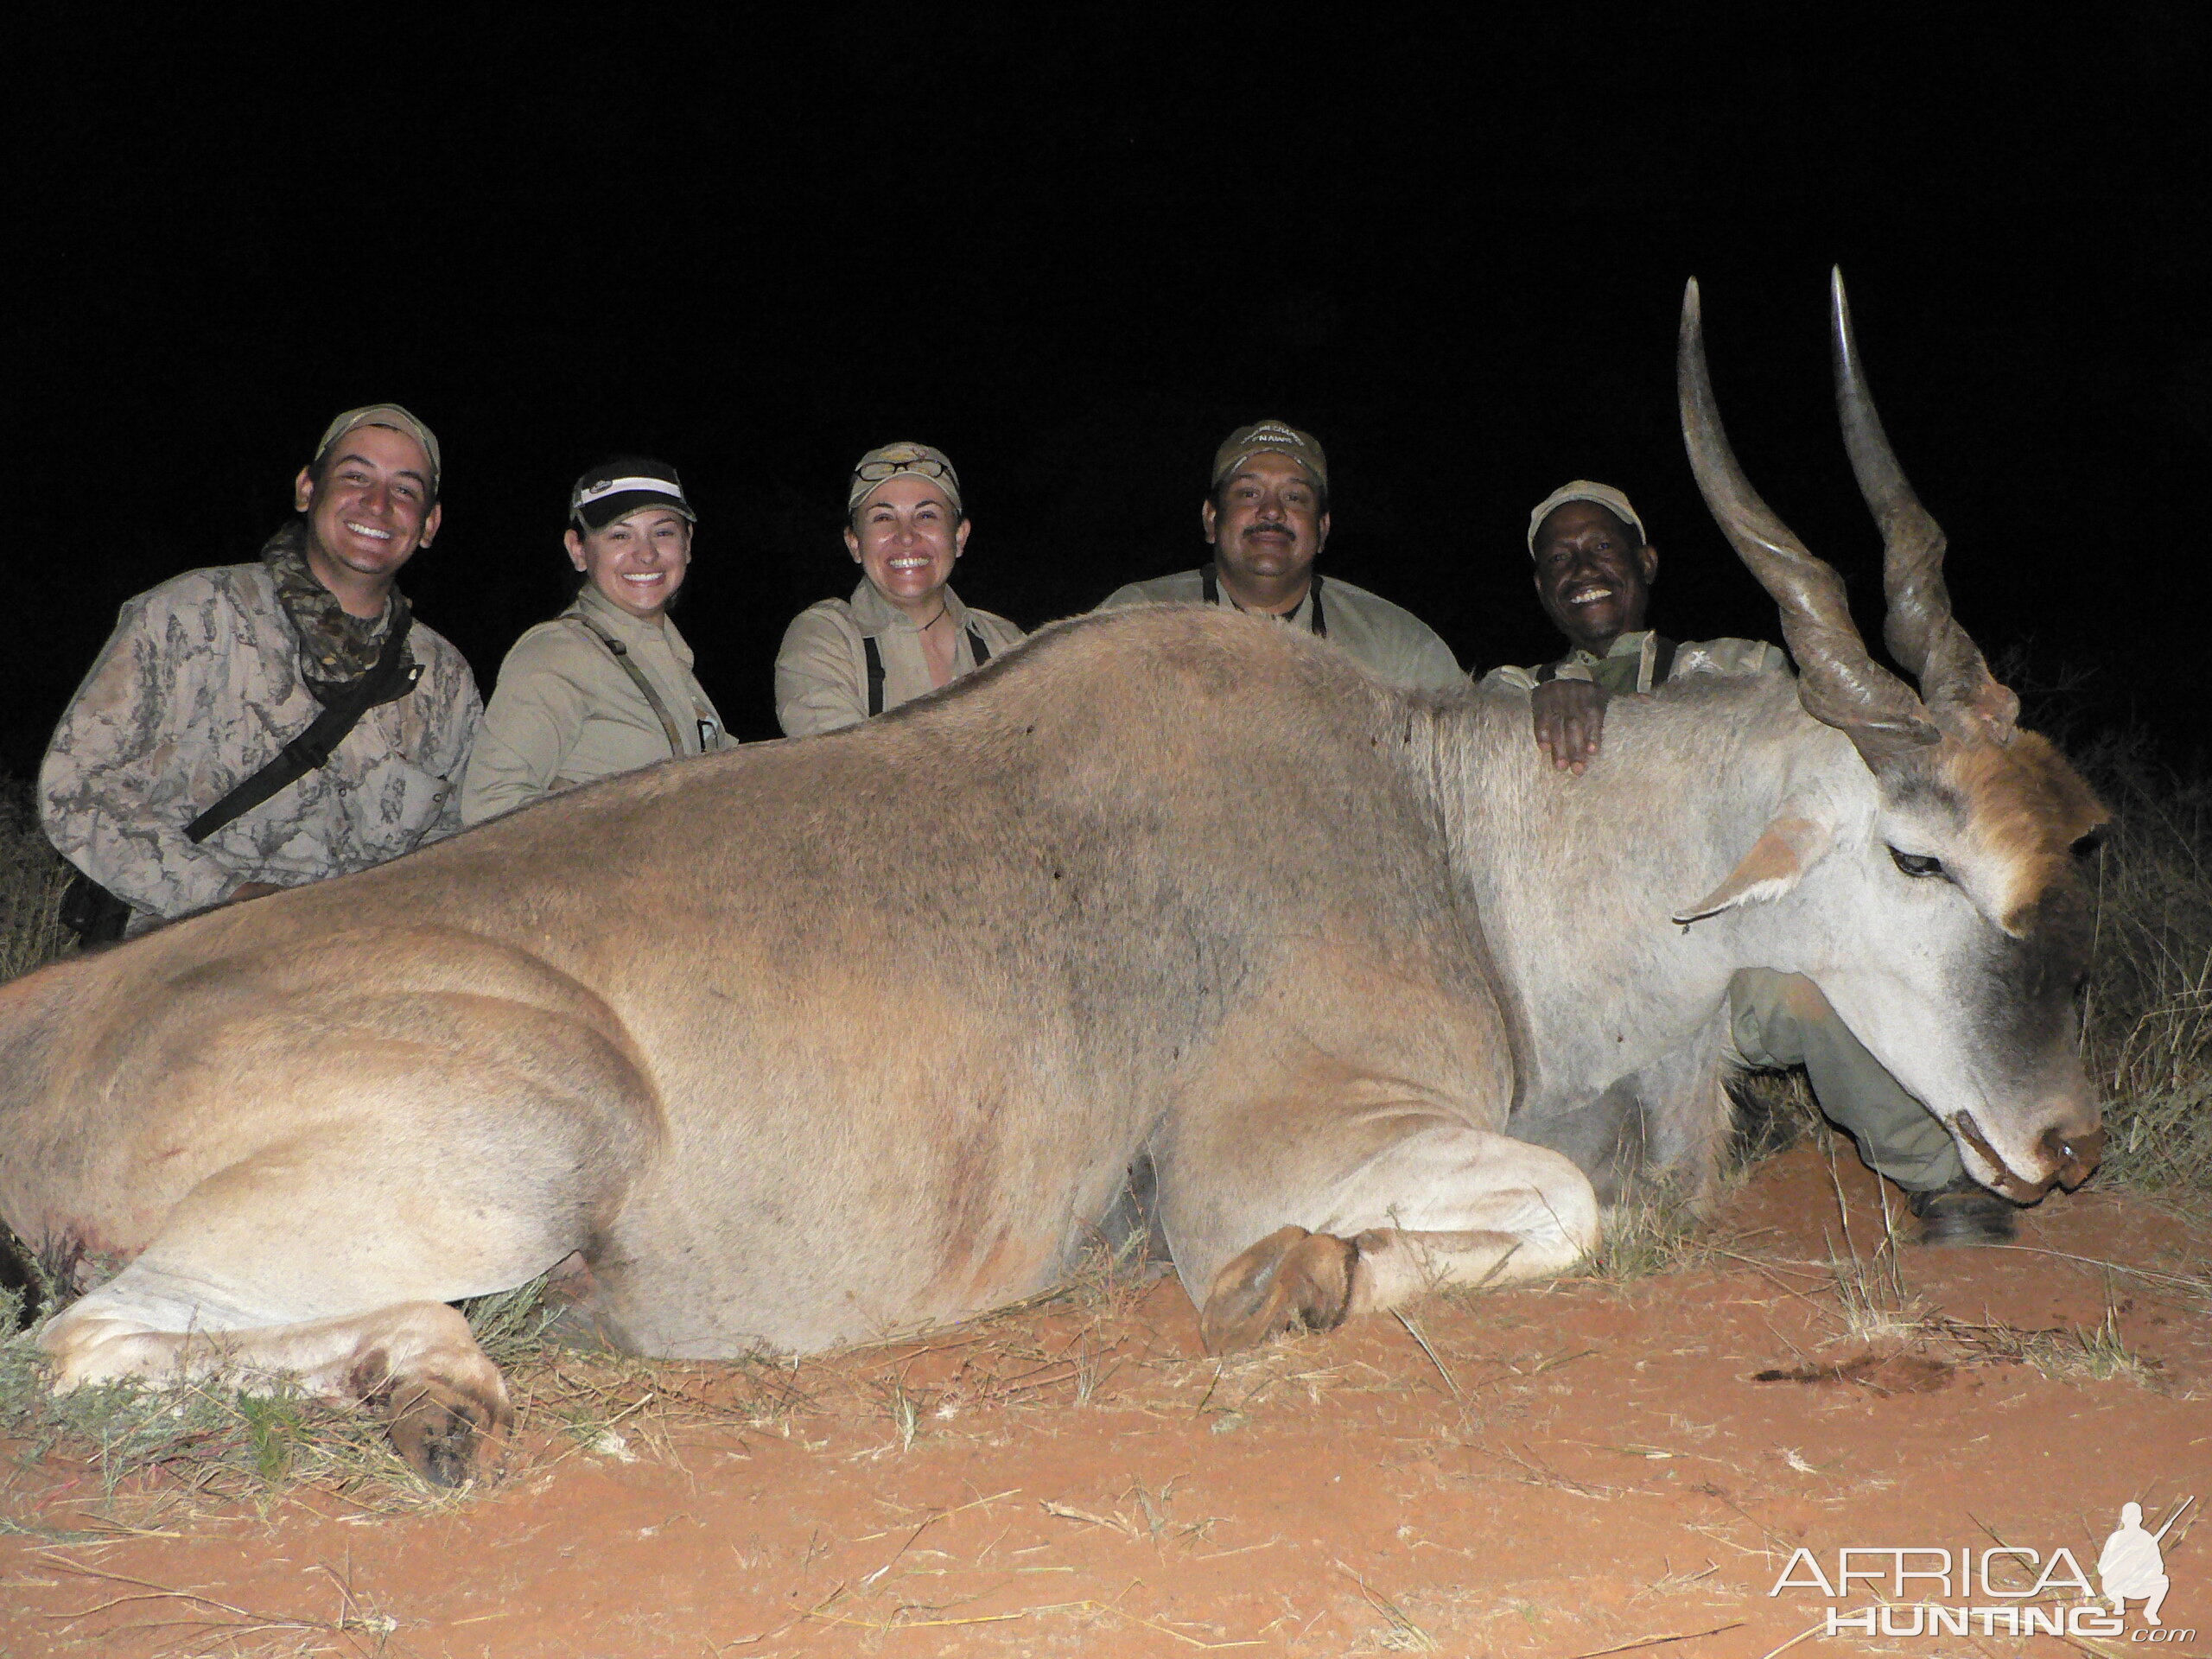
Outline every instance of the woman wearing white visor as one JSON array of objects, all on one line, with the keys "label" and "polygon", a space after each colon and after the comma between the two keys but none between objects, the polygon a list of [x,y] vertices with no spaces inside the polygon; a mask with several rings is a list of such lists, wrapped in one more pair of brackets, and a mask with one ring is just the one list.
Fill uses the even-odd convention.
[{"label": "woman wearing white visor", "polygon": [[470,825],[567,788],[662,760],[709,753],[729,745],[721,720],[692,673],[693,652],[665,613],[689,572],[696,518],[674,467],[656,461],[625,456],[587,472],[572,489],[564,543],[572,565],[585,578],[575,599],[560,615],[524,632],[505,659],[462,784],[461,819]]},{"label": "woman wearing white visor", "polygon": [[851,726],[948,684],[1020,641],[1023,632],[1002,617],[963,605],[948,584],[969,535],[957,474],[943,453],[924,444],[899,442],[872,450],[857,465],[850,480],[845,543],[864,576],[849,600],[823,600],[798,615],[786,631],[775,667],[778,721],[788,736],[809,735]]}]

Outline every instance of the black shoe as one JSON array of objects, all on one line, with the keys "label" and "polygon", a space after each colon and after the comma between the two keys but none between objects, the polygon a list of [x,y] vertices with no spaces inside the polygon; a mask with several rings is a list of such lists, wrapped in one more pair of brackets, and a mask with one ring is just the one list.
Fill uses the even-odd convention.
[{"label": "black shoe", "polygon": [[1923,1223],[1922,1243],[1932,1247],[2004,1244],[2016,1238],[2015,1212],[2019,1206],[1962,1175],[1942,1188],[1910,1193],[1909,1208]]}]

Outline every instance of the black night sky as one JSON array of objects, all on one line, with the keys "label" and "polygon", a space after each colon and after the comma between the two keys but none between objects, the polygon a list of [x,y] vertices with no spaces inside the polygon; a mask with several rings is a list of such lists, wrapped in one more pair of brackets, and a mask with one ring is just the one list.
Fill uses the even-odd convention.
[{"label": "black night sky", "polygon": [[605,452],[642,448],[682,467],[704,521],[683,623],[708,686],[741,735],[773,735],[769,670],[785,623],[855,579],[837,538],[846,469],[872,443],[912,435],[951,454],[976,525],[959,591],[1028,626],[1090,605],[1124,581],[1195,564],[1206,461],[1231,425],[1276,415],[1318,433],[1336,472],[1331,569],[1408,605],[1480,668],[1555,652],[1526,581],[1527,507],[1570,475],[1612,480],[1635,497],[1664,556],[1655,620],[1675,635],[1776,635],[1773,615],[1698,503],[1675,430],[1671,353],[1682,279],[1700,276],[1721,407],[1754,481],[1813,547],[1843,567],[1870,621],[1877,546],[1835,435],[1823,335],[1827,267],[1844,267],[1873,385],[1903,461],[1948,531],[1958,610],[1992,657],[2024,643],[2039,673],[2086,673],[2075,700],[2095,719],[2145,720],[2177,754],[2196,747],[2212,366],[2202,331],[2206,27],[2200,6],[2123,2],[2059,14],[1991,7],[1702,9],[1702,20],[1635,24],[1599,9],[1007,8],[913,3],[723,11],[714,23],[625,10],[232,14],[85,7],[59,35],[18,38],[9,474],[15,601],[0,769],[24,777],[125,597],[182,569],[251,559],[288,510],[290,476],[338,408],[391,398],[427,418],[446,449],[445,531],[402,581],[422,617],[464,649],[486,691],[514,635],[564,602],[570,576],[557,543],[570,478]]}]

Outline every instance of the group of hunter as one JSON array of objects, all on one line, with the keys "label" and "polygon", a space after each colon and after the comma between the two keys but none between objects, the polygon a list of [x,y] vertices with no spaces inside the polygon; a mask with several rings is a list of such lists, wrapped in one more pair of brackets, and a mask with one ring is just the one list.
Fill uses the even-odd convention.
[{"label": "group of hunter", "polygon": [[[412,614],[397,577],[441,530],[441,450],[431,429],[404,409],[385,404],[346,411],[331,423],[294,482],[294,516],[251,563],[186,572],[130,601],[55,731],[39,778],[46,833],[78,873],[66,914],[90,945],[140,933],[185,914],[371,867],[465,827],[594,779],[734,743],[693,671],[693,652],[667,613],[690,564],[696,516],[674,467],[640,456],[613,458],[575,480],[563,543],[581,582],[565,610],[524,633],[505,657],[487,706],[457,649]],[[787,628],[773,671],[778,722],[790,738],[850,727],[947,685],[1021,641],[1014,623],[963,603],[950,582],[971,529],[951,461],[929,445],[899,442],[863,455],[849,480],[844,543],[861,576],[849,597],[813,604]],[[1201,522],[1213,557],[1198,569],[1123,586],[1100,607],[1197,602],[1235,608],[1326,639],[1381,680],[1412,691],[1464,688],[1469,677],[1436,632],[1397,604],[1315,569],[1331,530],[1328,461],[1310,434],[1266,420],[1234,432],[1215,454]],[[1526,531],[1537,599],[1569,646],[1555,662],[1494,670],[1485,682],[1529,692],[1535,741],[1553,766],[1578,775],[1599,752],[1609,700],[1646,694],[1675,676],[1789,673],[1775,646],[1745,640],[1675,641],[1646,626],[1659,555],[1627,495],[1608,485],[1576,480],[1537,503]],[[1996,1243],[2013,1236],[2012,1205],[1967,1179],[1948,1131],[1859,1044],[1808,978],[1751,969],[1731,986],[1732,1059],[1749,1069],[1805,1067],[1823,1111],[1852,1134],[1866,1162],[1904,1188],[1931,1243]]]}]

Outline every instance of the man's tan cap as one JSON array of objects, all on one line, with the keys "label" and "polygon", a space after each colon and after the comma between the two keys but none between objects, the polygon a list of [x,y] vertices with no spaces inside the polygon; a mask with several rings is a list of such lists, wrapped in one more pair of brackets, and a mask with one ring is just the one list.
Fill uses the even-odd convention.
[{"label": "man's tan cap", "polygon": [[1624,493],[1613,486],[1586,480],[1576,480],[1557,489],[1535,507],[1530,515],[1527,536],[1529,556],[1534,559],[1535,541],[1544,520],[1557,508],[1572,502],[1587,502],[1602,506],[1621,519],[1642,540],[1649,540],[1641,520]]},{"label": "man's tan cap", "polygon": [[317,467],[340,438],[362,426],[379,426],[398,430],[415,439],[425,450],[432,469],[431,485],[434,493],[439,486],[442,462],[439,442],[425,423],[398,404],[383,404],[350,410],[337,416],[326,429],[315,449],[313,464]]},{"label": "man's tan cap", "polygon": [[880,446],[868,452],[855,466],[849,486],[848,518],[854,514],[877,488],[895,477],[910,474],[936,481],[941,486],[956,513],[963,512],[957,475],[945,454],[931,446],[904,440]]},{"label": "man's tan cap", "polygon": [[1278,420],[1263,420],[1235,430],[1218,449],[1215,457],[1210,487],[1217,487],[1256,454],[1271,452],[1284,454],[1301,464],[1322,491],[1328,489],[1327,463],[1321,446],[1312,435]]}]

